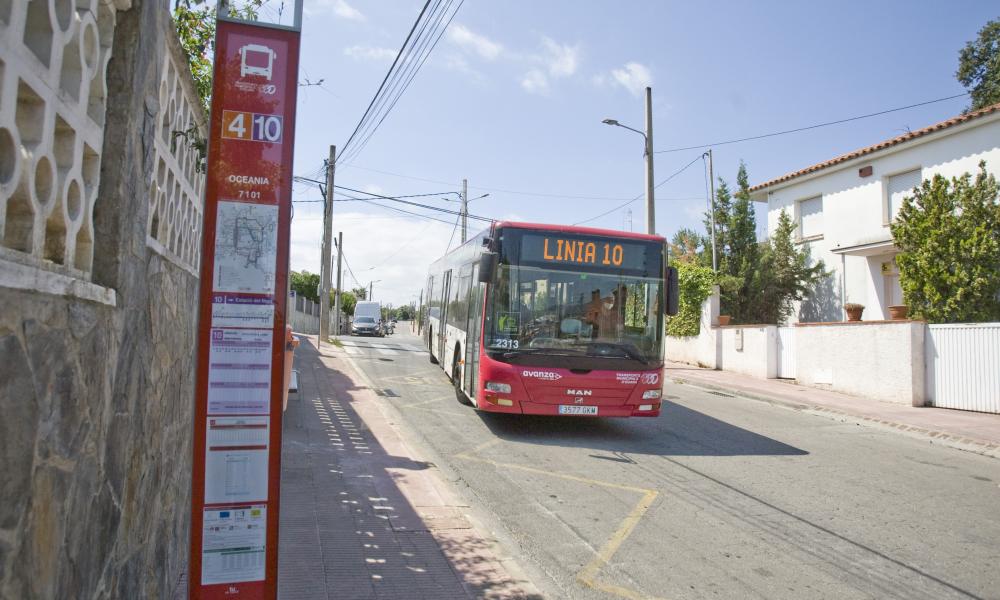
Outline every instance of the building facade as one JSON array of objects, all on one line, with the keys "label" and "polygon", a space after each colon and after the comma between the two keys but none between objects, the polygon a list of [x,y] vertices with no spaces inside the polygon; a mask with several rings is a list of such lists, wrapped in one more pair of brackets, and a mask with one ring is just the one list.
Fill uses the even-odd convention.
[{"label": "building facade", "polygon": [[921,181],[938,174],[949,178],[977,172],[980,161],[985,161],[987,170],[1000,177],[1000,103],[949,119],[922,129],[863,148],[752,187],[751,196],[755,201],[767,203],[767,231],[775,231],[781,211],[786,211],[796,225],[797,242],[807,248],[813,261],[823,260],[830,275],[818,287],[812,297],[800,303],[791,320],[802,322],[827,322],[844,320],[844,303],[857,303],[865,306],[863,320],[889,319],[889,306],[904,304],[894,257],[898,253],[889,226],[904,200]]}]

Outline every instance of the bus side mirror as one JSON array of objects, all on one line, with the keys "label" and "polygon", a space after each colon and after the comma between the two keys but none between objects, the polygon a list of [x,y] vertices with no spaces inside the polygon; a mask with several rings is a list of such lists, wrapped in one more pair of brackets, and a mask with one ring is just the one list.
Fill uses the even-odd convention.
[{"label": "bus side mirror", "polygon": [[492,282],[497,262],[498,253],[493,252],[483,252],[480,257],[479,262],[478,283],[488,283]]},{"label": "bus side mirror", "polygon": [[667,267],[665,274],[666,296],[666,314],[670,316],[676,315],[679,310],[679,285],[678,270],[673,267]]}]

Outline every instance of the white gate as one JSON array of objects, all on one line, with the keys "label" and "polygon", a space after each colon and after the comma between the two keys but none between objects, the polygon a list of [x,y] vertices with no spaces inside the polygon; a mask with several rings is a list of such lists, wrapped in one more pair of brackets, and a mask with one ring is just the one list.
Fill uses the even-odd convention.
[{"label": "white gate", "polygon": [[795,327],[777,327],[777,378],[784,378],[793,379],[796,377],[795,332]]},{"label": "white gate", "polygon": [[979,324],[928,325],[925,341],[925,365],[927,393],[931,406],[983,412],[1000,413],[1000,323]]}]

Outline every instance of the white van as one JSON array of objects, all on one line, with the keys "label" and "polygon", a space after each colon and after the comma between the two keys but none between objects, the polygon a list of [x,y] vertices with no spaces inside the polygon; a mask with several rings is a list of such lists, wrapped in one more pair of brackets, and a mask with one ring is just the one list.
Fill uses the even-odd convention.
[{"label": "white van", "polygon": [[351,333],[353,335],[371,335],[384,336],[381,320],[381,302],[369,301],[356,302]]}]

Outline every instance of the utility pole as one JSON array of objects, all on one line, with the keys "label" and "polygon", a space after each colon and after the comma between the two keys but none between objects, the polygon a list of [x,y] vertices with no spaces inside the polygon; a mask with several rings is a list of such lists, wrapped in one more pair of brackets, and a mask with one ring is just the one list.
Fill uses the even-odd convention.
[{"label": "utility pole", "polygon": [[645,150],[646,166],[646,200],[647,234],[655,234],[654,184],[654,169],[652,107],[651,87],[646,87],[645,114],[645,138],[646,146]]},{"label": "utility pole", "polygon": [[332,212],[334,188],[334,174],[336,154],[336,147],[331,144],[327,163],[326,184],[326,199],[324,207],[324,225],[322,246],[321,269],[320,311],[318,348],[329,337],[329,302],[331,271]]},{"label": "utility pole", "polygon": [[715,192],[712,149],[707,150],[710,187],[709,209],[711,229],[712,259],[712,264],[713,272],[717,272],[716,238],[715,209]]},{"label": "utility pole", "polygon": [[340,314],[341,316],[341,303],[342,281],[341,276],[342,254],[342,232],[338,232],[338,237],[336,243],[338,253],[337,262],[336,293],[335,299],[334,318],[335,336],[339,336],[341,329]]},{"label": "utility pole", "polygon": [[372,294],[373,296],[373,285],[374,281],[370,281],[369,291],[368,298],[369,302],[373,300]]},{"label": "utility pole", "polygon": [[467,225],[468,203],[468,192],[467,179],[463,179],[461,218],[461,243],[465,243],[467,240]]}]

